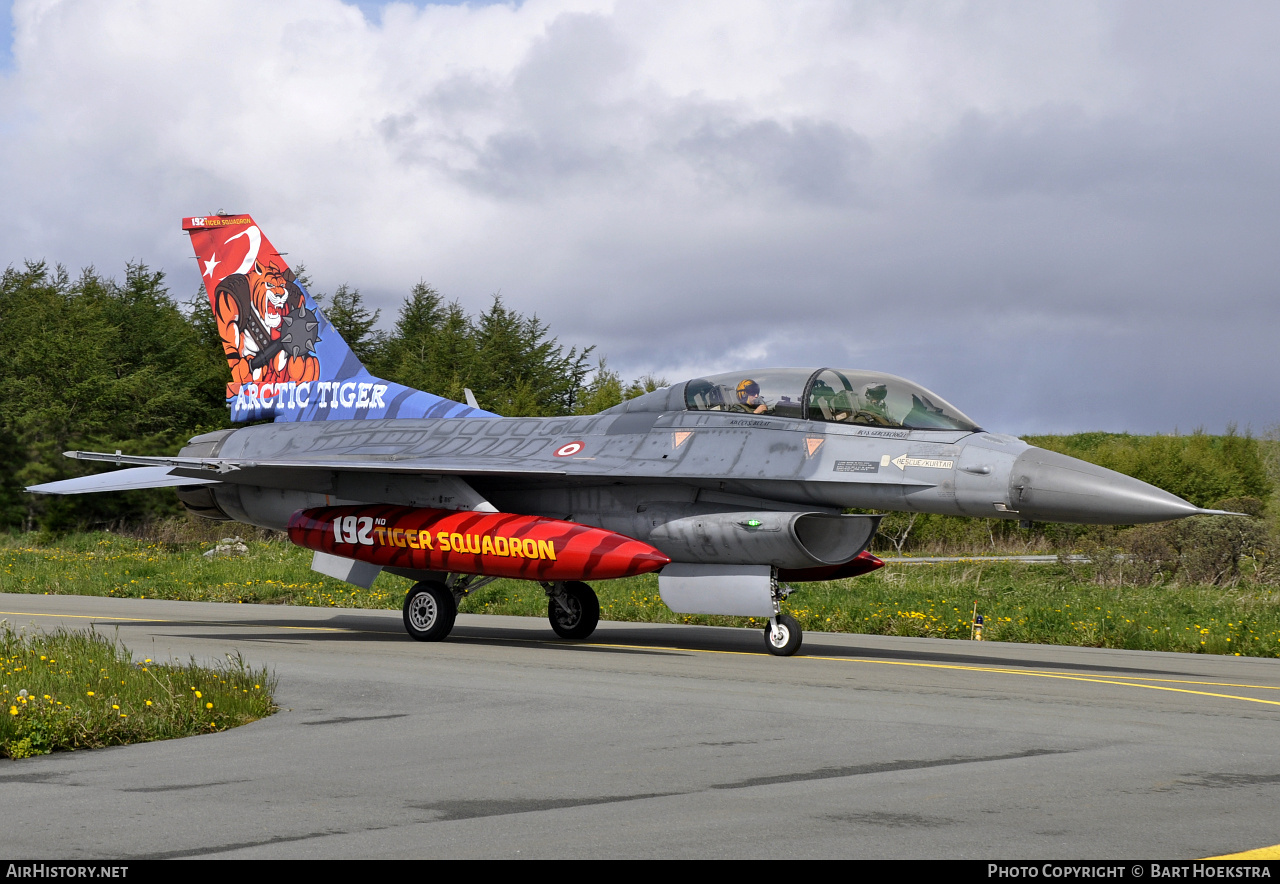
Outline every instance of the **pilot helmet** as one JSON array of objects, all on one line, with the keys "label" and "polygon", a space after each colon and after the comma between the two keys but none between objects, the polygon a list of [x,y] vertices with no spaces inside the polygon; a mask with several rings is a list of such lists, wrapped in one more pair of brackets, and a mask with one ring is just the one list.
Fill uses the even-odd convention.
[{"label": "pilot helmet", "polygon": [[867,400],[874,405],[883,406],[887,395],[887,385],[883,383],[876,385],[868,386],[865,391],[864,395]]},{"label": "pilot helmet", "polygon": [[747,404],[751,398],[760,396],[760,388],[757,382],[751,379],[743,379],[737,386],[737,396],[740,403]]}]

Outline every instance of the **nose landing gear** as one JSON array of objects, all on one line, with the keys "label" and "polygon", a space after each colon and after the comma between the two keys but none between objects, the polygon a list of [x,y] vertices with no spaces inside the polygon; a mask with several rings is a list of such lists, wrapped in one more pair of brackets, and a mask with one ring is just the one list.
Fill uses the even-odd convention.
[{"label": "nose landing gear", "polygon": [[567,639],[583,639],[592,634],[598,624],[600,611],[598,598],[590,586],[581,582],[571,581],[544,585],[548,596],[548,618],[551,626],[558,636]]},{"label": "nose landing gear", "polygon": [[802,631],[798,622],[791,616],[784,614],[778,614],[769,621],[764,630],[767,648],[771,654],[779,656],[792,656],[799,650],[802,640]]}]

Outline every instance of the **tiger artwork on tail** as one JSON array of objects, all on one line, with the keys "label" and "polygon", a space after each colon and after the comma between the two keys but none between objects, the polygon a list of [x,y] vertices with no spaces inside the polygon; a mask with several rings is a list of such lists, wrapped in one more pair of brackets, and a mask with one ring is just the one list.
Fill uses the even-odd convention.
[{"label": "tiger artwork on tail", "polygon": [[260,385],[312,381],[320,377],[319,359],[310,350],[300,347],[289,347],[289,340],[282,340],[287,320],[306,317],[305,297],[292,271],[270,260],[265,263],[256,260],[247,273],[232,273],[222,280],[215,289],[214,310],[219,332],[232,373],[232,380],[227,386],[227,398],[236,396],[242,385],[252,383]]},{"label": "tiger artwork on tail", "polygon": [[231,421],[292,421],[402,418],[495,417],[489,412],[373,376],[325,317],[304,283],[289,267],[284,254],[276,250],[249,215],[217,214],[184,218],[181,226],[190,236],[231,375],[225,394]]}]

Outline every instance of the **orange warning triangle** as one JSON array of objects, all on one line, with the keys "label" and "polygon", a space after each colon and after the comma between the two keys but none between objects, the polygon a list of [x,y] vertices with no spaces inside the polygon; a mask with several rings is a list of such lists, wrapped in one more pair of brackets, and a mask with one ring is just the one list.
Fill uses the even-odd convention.
[{"label": "orange warning triangle", "polygon": [[672,435],[672,445],[673,449],[679,448],[689,437],[693,435],[693,431],[674,431]]},{"label": "orange warning triangle", "polygon": [[812,457],[822,445],[825,440],[823,437],[813,437],[811,436],[806,438],[807,457]]}]

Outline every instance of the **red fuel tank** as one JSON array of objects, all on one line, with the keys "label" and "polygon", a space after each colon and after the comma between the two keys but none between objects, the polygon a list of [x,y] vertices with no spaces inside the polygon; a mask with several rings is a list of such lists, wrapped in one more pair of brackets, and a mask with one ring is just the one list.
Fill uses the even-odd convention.
[{"label": "red fuel tank", "polygon": [[857,557],[843,564],[800,569],[779,569],[777,576],[778,580],[786,582],[818,582],[852,577],[871,572],[884,566],[885,562],[864,549]]},{"label": "red fuel tank", "polygon": [[288,530],[290,541],[305,548],[388,567],[505,577],[546,582],[620,578],[654,571],[669,563],[669,558],[650,545],[611,531],[561,520],[525,515],[388,506],[318,507],[297,512],[291,518]]}]

